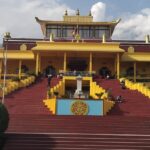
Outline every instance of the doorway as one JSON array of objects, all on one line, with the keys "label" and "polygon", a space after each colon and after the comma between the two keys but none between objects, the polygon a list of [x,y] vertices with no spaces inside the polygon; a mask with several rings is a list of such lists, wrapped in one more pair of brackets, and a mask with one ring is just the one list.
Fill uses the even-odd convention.
[{"label": "doorway", "polygon": [[46,78],[50,73],[53,77],[54,76],[56,75],[56,69],[51,65],[47,66],[44,70],[44,74]]},{"label": "doorway", "polygon": [[73,70],[80,71],[86,71],[88,64],[87,66],[87,61],[82,59],[83,60],[79,59],[72,59],[70,60],[69,61],[69,62],[67,66],[70,71],[75,71]]},{"label": "doorway", "polygon": [[107,75],[111,76],[111,72],[109,68],[105,66],[99,69],[99,75],[103,77],[103,78],[107,77]]}]

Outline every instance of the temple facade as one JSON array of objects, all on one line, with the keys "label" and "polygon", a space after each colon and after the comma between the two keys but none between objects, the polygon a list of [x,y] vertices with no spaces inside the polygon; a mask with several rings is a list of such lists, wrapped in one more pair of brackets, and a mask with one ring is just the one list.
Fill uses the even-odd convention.
[{"label": "temple facade", "polygon": [[126,77],[135,81],[138,80],[146,80],[150,79],[150,71],[149,67],[150,63],[150,41],[149,36],[146,36],[146,39],[142,41],[128,40],[112,40],[112,35],[117,25],[121,20],[120,19],[109,22],[94,22],[91,13],[87,16],[81,16],[78,10],[75,16],[69,16],[67,10],[63,17],[63,21],[42,20],[36,17],[35,18],[37,22],[41,27],[43,35],[43,39],[38,39],[16,38],[11,37],[9,33],[6,34],[8,38],[3,40],[3,46],[0,50],[0,76],[4,75],[3,74],[3,52],[7,49],[7,76],[18,76],[20,79],[23,74],[30,72],[37,74],[42,73],[47,74],[52,71],[56,74],[63,73],[63,74],[74,71],[79,71],[83,73],[89,74],[104,75],[108,74],[115,78]]},{"label": "temple facade", "polygon": [[[128,40],[114,40],[111,38],[116,26],[121,20],[106,22],[94,22],[91,13],[87,16],[81,16],[78,10],[75,16],[69,16],[67,10],[62,21],[51,21],[35,18],[41,27],[43,34],[43,39],[15,38],[11,37],[10,33],[6,33],[0,51],[0,147],[4,150],[25,150],[29,149],[40,150],[60,149],[65,150],[70,149],[98,149],[148,149],[150,146],[150,86],[143,84],[150,81],[150,46],[149,35],[144,41]],[[6,129],[8,120],[10,121],[6,134],[1,134]],[[9,113],[9,119],[7,119],[8,113],[3,106],[4,104]]]}]

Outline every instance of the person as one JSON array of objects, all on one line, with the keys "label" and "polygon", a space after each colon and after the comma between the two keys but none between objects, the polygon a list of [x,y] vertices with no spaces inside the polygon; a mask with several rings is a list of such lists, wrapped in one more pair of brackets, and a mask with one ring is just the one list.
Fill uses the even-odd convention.
[{"label": "person", "polygon": [[48,76],[48,87],[50,87],[51,79],[52,79],[52,75],[50,74],[48,74],[47,78]]},{"label": "person", "polygon": [[108,73],[106,76],[106,79],[110,79],[110,75]]},{"label": "person", "polygon": [[106,90],[107,95],[108,93],[108,98],[109,100],[113,100],[112,89],[110,88]]},{"label": "person", "polygon": [[110,95],[112,94],[112,90],[113,89],[109,88],[107,89],[106,90],[106,94],[107,92],[109,96]]},{"label": "person", "polygon": [[121,103],[123,102],[123,99],[121,95],[118,95],[116,98],[116,102]]},{"label": "person", "polygon": [[75,69],[73,72],[73,76],[76,76],[77,75],[77,71]]},{"label": "person", "polygon": [[120,84],[122,89],[126,89],[125,82],[123,79]]},{"label": "person", "polygon": [[63,77],[63,73],[60,73],[58,77],[58,78],[62,79]]}]

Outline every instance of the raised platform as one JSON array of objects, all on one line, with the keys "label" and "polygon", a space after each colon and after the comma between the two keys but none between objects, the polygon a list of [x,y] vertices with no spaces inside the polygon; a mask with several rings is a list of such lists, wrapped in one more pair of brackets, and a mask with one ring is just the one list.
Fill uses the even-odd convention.
[{"label": "raised platform", "polygon": [[99,116],[103,116],[103,101],[101,100],[84,100],[68,99],[61,99],[57,100],[57,110],[56,114],[59,115],[90,115]]},{"label": "raised platform", "polygon": [[59,115],[80,115],[97,116],[103,116],[104,114],[104,104],[103,100],[94,100],[88,99],[90,100],[72,99],[47,99],[49,100],[44,100],[44,102],[48,109],[54,113],[52,114]]}]

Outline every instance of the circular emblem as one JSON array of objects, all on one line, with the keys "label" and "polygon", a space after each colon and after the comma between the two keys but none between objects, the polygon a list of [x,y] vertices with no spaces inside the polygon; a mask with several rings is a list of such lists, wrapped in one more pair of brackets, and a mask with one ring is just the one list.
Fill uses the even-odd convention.
[{"label": "circular emblem", "polygon": [[76,101],[72,103],[71,108],[71,112],[75,115],[87,115],[88,113],[88,104],[86,102],[79,100],[80,101]]},{"label": "circular emblem", "polygon": [[80,36],[81,35],[77,34],[75,35],[75,39],[79,41],[80,40]]},{"label": "circular emblem", "polygon": [[27,45],[26,44],[22,44],[20,47],[20,50],[24,51],[27,50]]},{"label": "circular emblem", "polygon": [[129,46],[128,49],[128,53],[134,53],[134,47],[133,46]]}]

